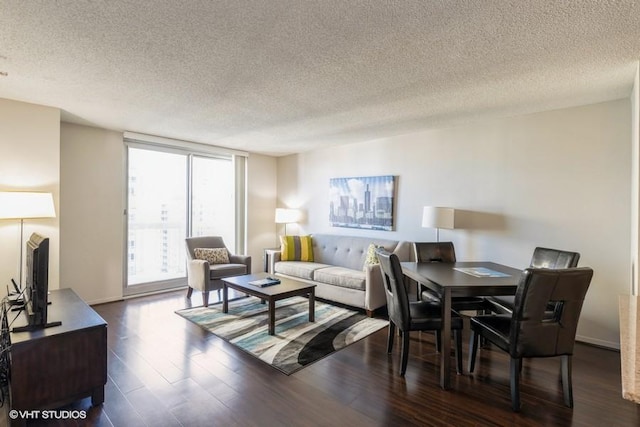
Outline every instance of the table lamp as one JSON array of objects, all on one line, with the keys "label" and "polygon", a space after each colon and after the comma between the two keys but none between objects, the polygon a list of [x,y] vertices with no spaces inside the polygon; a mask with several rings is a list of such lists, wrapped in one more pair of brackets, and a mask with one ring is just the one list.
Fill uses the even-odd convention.
[{"label": "table lamp", "polygon": [[23,258],[23,246],[24,240],[23,235],[24,219],[47,218],[56,217],[53,200],[52,193],[40,192],[17,192],[0,192],[0,219],[20,219],[20,270],[19,285],[22,286]]},{"label": "table lamp", "polygon": [[277,208],[275,212],[275,223],[280,224],[285,223],[285,237],[287,234],[287,224],[291,223],[295,223],[299,221],[301,217],[301,211],[297,209]]},{"label": "table lamp", "polygon": [[436,228],[437,242],[439,242],[439,228],[448,229],[454,229],[455,221],[455,209],[443,207],[434,207],[426,206],[423,208],[422,225],[423,228]]}]

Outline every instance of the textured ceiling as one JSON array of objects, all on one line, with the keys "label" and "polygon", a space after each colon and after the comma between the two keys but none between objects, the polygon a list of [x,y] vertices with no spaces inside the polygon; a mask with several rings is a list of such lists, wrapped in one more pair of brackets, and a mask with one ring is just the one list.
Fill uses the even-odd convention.
[{"label": "textured ceiling", "polygon": [[640,57],[640,3],[633,1],[567,1],[545,0],[522,1],[296,0],[182,0],[112,1],[66,0],[3,0],[0,5],[0,97],[59,107],[64,121],[200,142],[254,152],[279,155],[463,123],[486,118],[527,113],[622,98],[630,95],[636,62]]}]

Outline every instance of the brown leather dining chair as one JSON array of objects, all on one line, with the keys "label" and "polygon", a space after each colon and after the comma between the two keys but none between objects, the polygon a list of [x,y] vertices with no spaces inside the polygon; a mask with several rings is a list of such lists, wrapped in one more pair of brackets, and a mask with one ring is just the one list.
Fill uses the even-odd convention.
[{"label": "brown leather dining chair", "polygon": [[[404,278],[398,256],[390,253],[383,249],[377,249],[376,253],[380,262],[381,269],[387,302],[387,307],[389,319],[389,326],[387,348],[387,353],[392,353],[395,329],[398,328],[402,342],[400,375],[404,377],[407,366],[411,331],[437,331],[437,343],[441,338],[438,333],[442,327],[441,308],[439,301],[428,300],[424,301],[410,302],[404,283]],[[456,315],[452,319],[452,328],[454,332],[457,366],[458,373],[462,373],[462,353],[461,332],[463,325],[462,318]]]},{"label": "brown leather dining chair", "polygon": [[[512,406],[513,411],[520,411],[520,391],[519,384],[523,358],[550,357],[557,356],[561,357],[561,373],[565,406],[573,407],[571,364],[577,326],[584,299],[593,275],[592,268],[584,268],[555,269],[527,268],[521,275],[515,297],[515,304],[512,314],[484,315],[472,317],[470,322],[471,328],[470,348],[468,366],[470,374],[474,371],[479,337],[486,339],[510,355],[510,382]],[[549,317],[547,308],[550,303],[555,307],[552,317]]]},{"label": "brown leather dining chair", "polygon": [[[530,262],[530,268],[563,269],[577,267],[580,256],[579,252],[574,252],[562,250],[540,247],[536,247]],[[496,313],[507,314],[512,313],[514,306],[515,296],[491,296],[486,298],[487,309]],[[549,310],[553,310],[553,307],[549,307]]]},{"label": "brown leather dining chair", "polygon": [[[452,263],[456,262],[455,248],[452,242],[414,242],[414,254],[417,262],[437,262]],[[473,311],[481,311],[485,309],[486,303],[484,297],[452,297],[452,309],[456,311],[470,310]],[[420,300],[433,301],[440,301],[438,294],[418,283],[418,295]]]}]

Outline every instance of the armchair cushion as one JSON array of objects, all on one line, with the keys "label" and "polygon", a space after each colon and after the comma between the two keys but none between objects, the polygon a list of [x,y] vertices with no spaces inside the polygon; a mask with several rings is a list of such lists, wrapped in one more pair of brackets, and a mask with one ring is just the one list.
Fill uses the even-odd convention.
[{"label": "armchair cushion", "polygon": [[211,264],[210,267],[210,279],[214,280],[232,276],[248,274],[247,266],[243,264]]}]

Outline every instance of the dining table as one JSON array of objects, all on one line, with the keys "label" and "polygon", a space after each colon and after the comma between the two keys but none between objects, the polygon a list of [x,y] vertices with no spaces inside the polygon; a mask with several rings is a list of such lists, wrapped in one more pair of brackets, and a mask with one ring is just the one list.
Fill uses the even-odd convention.
[{"label": "dining table", "polygon": [[522,271],[518,269],[492,262],[484,261],[480,262],[401,262],[402,271],[405,276],[417,282],[419,286],[424,286],[437,293],[440,298],[442,307],[440,384],[443,389],[450,389],[451,351],[451,334],[452,298],[457,297],[509,295],[515,295],[517,287]]}]

